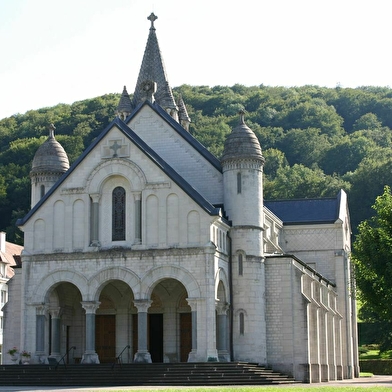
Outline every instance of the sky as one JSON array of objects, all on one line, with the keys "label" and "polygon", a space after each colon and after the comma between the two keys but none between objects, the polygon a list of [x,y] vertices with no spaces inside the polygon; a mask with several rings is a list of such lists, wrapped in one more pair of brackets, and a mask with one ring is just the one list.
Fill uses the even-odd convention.
[{"label": "sky", "polygon": [[389,0],[129,0],[0,0],[0,119],[31,110],[92,98],[110,93],[121,93],[124,85],[133,94],[151,24],[147,18],[152,11],[158,16],[155,26],[170,85],[176,87],[185,84],[196,86],[223,86],[244,85],[291,86],[314,85],[330,87],[392,86],[390,17],[392,4]]}]

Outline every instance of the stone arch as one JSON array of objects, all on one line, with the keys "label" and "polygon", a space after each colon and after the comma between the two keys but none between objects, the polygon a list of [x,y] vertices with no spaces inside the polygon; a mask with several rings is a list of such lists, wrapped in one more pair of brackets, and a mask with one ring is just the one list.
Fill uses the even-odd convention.
[{"label": "stone arch", "polygon": [[130,287],[133,292],[135,297],[139,294],[140,290],[140,278],[130,270],[126,268],[122,267],[111,267],[102,270],[96,273],[89,281],[89,295],[92,300],[98,301],[101,292],[103,288],[109,281],[113,280],[117,280],[121,281],[125,283]]},{"label": "stone arch", "polygon": [[134,191],[141,191],[147,182],[146,176],[140,167],[133,162],[129,160],[114,158],[102,162],[93,169],[88,178],[86,184],[86,189],[89,194],[93,194],[100,193],[103,184],[109,177],[117,175],[127,178],[129,181],[130,175],[130,171],[135,174],[132,183],[132,187]]},{"label": "stone arch", "polygon": [[193,298],[199,298],[201,295],[201,291],[199,286],[197,282],[193,276],[186,270],[180,267],[170,266],[165,266],[161,267],[157,267],[149,271],[142,279],[141,283],[140,298],[143,299],[148,299],[151,295],[154,288],[158,282],[164,279],[171,278],[175,279],[182,283],[185,288],[187,292],[188,297]]},{"label": "stone arch", "polygon": [[47,294],[50,289],[55,285],[59,283],[67,282],[72,284],[77,287],[81,294],[83,300],[88,300],[88,283],[86,278],[81,274],[75,271],[63,270],[59,270],[51,273],[42,278],[35,291],[32,296],[37,303],[45,303]]},{"label": "stone arch", "polygon": [[215,298],[219,300],[218,291],[219,286],[220,282],[223,286],[226,300],[227,302],[229,298],[229,286],[229,280],[226,272],[223,268],[219,268],[217,271],[215,278]]}]

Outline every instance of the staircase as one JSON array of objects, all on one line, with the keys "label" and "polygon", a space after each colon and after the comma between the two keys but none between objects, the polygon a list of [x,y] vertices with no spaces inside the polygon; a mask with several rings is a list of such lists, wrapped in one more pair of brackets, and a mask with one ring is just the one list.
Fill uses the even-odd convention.
[{"label": "staircase", "polygon": [[179,386],[250,385],[273,385],[295,383],[294,379],[252,363],[231,362],[227,363],[218,362],[212,363],[176,363],[126,364],[113,366],[109,364],[91,365],[61,365],[57,366],[39,365],[0,365],[0,385],[5,386],[131,386],[152,386],[156,385]]}]

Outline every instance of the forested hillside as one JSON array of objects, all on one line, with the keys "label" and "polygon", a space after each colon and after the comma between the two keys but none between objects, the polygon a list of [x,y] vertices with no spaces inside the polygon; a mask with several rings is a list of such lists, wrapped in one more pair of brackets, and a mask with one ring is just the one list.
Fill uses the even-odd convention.
[{"label": "forested hillside", "polygon": [[[213,153],[218,157],[222,154],[225,137],[238,122],[238,112],[242,107],[247,111],[246,122],[259,138],[266,159],[265,170],[265,199],[335,196],[341,187],[348,193],[353,229],[354,233],[359,222],[371,215],[371,208],[376,196],[382,194],[384,185],[392,185],[392,89],[379,87],[343,88],[328,88],[313,86],[294,87],[290,88],[261,86],[247,87],[241,85],[208,87],[184,85],[174,89],[174,93],[182,95],[192,121],[190,132]],[[30,208],[30,182],[29,173],[33,156],[48,134],[48,125],[53,122],[56,127],[56,138],[64,146],[71,164],[113,118],[120,94],[111,94],[78,102],[71,105],[60,104],[54,107],[18,114],[0,121],[0,231],[7,231],[7,240],[23,244],[23,236],[15,226],[16,219],[23,216]]]}]

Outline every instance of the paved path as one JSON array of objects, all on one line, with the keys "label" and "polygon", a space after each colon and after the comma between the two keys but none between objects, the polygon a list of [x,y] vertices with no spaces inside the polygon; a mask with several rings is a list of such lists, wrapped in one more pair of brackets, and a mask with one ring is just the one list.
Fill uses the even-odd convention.
[{"label": "paved path", "polygon": [[[77,387],[73,388],[61,387],[38,387],[34,388],[30,387],[0,387],[0,391],[14,392],[18,391],[31,392],[84,392],[107,391],[129,391],[142,390],[153,391],[162,389],[171,390],[177,390],[193,388],[197,388],[198,387],[180,386],[143,386],[129,387],[125,386],[107,387]],[[310,387],[345,386],[351,386],[369,388],[377,386],[392,387],[392,376],[376,376],[370,377],[363,377],[355,379],[336,381],[326,383],[314,384],[296,384],[292,386]],[[216,387],[208,387],[212,389],[219,389],[223,388],[218,386]],[[280,386],[274,386],[270,389],[276,388]],[[289,387],[286,385],[282,385],[282,387]],[[238,386],[238,388],[242,388],[244,386]]]}]

